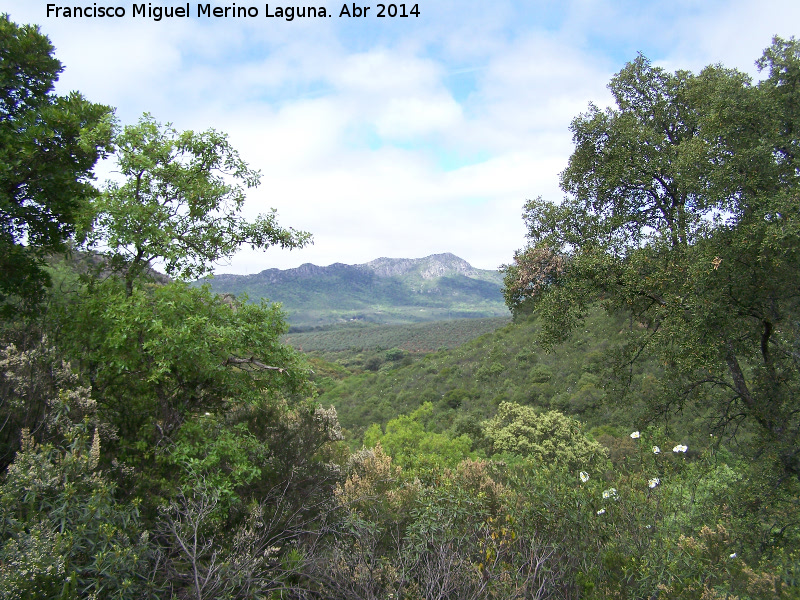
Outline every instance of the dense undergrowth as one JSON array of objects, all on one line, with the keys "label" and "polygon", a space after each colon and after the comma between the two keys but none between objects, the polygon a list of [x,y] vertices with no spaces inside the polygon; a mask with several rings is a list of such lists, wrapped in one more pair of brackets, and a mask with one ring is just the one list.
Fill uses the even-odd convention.
[{"label": "dense undergrowth", "polygon": [[653,380],[658,377],[658,366],[653,360],[621,373],[613,352],[627,337],[632,321],[627,317],[608,317],[600,307],[594,307],[580,330],[574,332],[568,340],[547,352],[531,343],[540,328],[534,316],[522,316],[515,322],[483,335],[457,348],[410,357],[406,360],[387,360],[385,351],[378,372],[367,370],[375,355],[370,353],[348,353],[322,354],[350,368],[326,371],[323,363],[319,363],[314,380],[320,392],[318,399],[323,405],[335,405],[341,421],[355,444],[359,444],[365,428],[374,423],[385,424],[391,419],[414,410],[427,401],[433,405],[436,430],[456,433],[479,432],[479,423],[493,415],[500,403],[506,401],[542,409],[554,409],[579,418],[590,427],[609,426],[620,431],[655,424],[669,428],[671,419],[660,419],[646,408],[644,396],[653,393]]},{"label": "dense undergrowth", "polygon": [[[244,404],[227,401],[215,409],[190,409],[172,440],[150,438],[146,444],[123,445],[105,407],[49,349],[39,346],[22,353],[10,345],[2,354],[5,408],[40,404],[49,416],[33,433],[26,433],[0,488],[4,543],[0,557],[4,597],[143,597],[250,598],[255,593],[276,598],[399,598],[634,598],[797,597],[797,490],[766,459],[754,464],[719,440],[703,443],[677,428],[669,434],[657,425],[634,431],[618,419],[588,436],[582,423],[557,411],[504,401],[486,408],[486,419],[473,414],[475,429],[442,428],[458,408],[442,411],[431,402],[365,430],[363,450],[348,450],[334,410],[273,396]],[[391,386],[395,373],[388,369],[373,375]],[[446,355],[439,354],[402,369],[422,368]],[[523,323],[497,333],[503,339]]]},{"label": "dense undergrowth", "polygon": [[[240,217],[245,190],[260,181],[219,131],[180,132],[145,115],[135,126],[119,127],[108,108],[51,93],[61,67],[46,36],[1,17],[0,151],[29,161],[6,160],[0,172],[0,250],[0,373],[0,597],[12,599],[487,599],[800,599],[800,457],[798,416],[798,222],[796,145],[800,43],[777,39],[759,64],[770,67],[769,77],[754,87],[744,75],[713,66],[696,78],[684,71],[671,76],[639,57],[612,80],[620,110],[583,115],[573,123],[579,148],[564,179],[574,198],[558,206],[531,200],[525,210],[532,244],[507,267],[506,296],[518,320],[452,350],[416,356],[399,348],[308,358],[281,341],[289,329],[280,306],[222,296],[188,284],[241,245],[300,247],[310,235],[278,226],[274,211],[247,222]],[[660,211],[618,213],[642,197],[606,184],[643,158],[643,169],[666,156],[680,187]],[[657,119],[630,113],[643,107],[680,120],[656,157],[646,154]],[[90,174],[98,157],[114,150],[123,182],[93,189]],[[77,268],[68,247],[103,251]],[[723,206],[733,215],[729,222],[703,218],[702,211]],[[644,89],[669,103],[628,102]],[[163,264],[171,279],[153,278],[153,263]]]}]

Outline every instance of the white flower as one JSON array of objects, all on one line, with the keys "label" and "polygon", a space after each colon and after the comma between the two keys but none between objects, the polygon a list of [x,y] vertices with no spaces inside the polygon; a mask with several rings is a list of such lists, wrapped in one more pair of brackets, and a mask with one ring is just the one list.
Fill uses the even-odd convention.
[{"label": "white flower", "polygon": [[688,449],[688,447],[684,445],[679,444],[674,447],[673,450],[674,453],[685,453]]},{"label": "white flower", "polygon": [[653,453],[656,454],[660,454],[661,452],[660,448],[657,446],[653,446],[652,449]]},{"label": "white flower", "polygon": [[656,477],[657,478],[653,478],[648,481],[648,484],[651,489],[654,488],[660,484],[660,479]]},{"label": "white flower", "polygon": [[90,449],[88,466],[92,471],[98,466],[100,455],[100,438],[99,433],[97,427],[95,427],[93,439],[92,444]]},{"label": "white flower", "polygon": [[737,557],[737,555],[735,552],[731,554],[730,553],[729,558],[733,559]]},{"label": "white flower", "polygon": [[211,416],[211,413],[209,412],[205,412],[205,416]]},{"label": "white flower", "polygon": [[612,488],[605,490],[602,492],[602,496],[604,499],[613,498],[617,499],[617,492],[616,488]]},{"label": "white flower", "polygon": [[582,470],[579,474],[579,476],[582,482],[585,483],[589,480],[589,476],[587,472],[583,471]]},{"label": "white flower", "polygon": [[639,431],[635,431],[631,433],[630,436],[632,439],[636,439],[640,438],[640,433]]},{"label": "white flower", "polygon": [[597,511],[597,515],[600,515],[605,514],[606,510],[605,509],[601,509]]}]

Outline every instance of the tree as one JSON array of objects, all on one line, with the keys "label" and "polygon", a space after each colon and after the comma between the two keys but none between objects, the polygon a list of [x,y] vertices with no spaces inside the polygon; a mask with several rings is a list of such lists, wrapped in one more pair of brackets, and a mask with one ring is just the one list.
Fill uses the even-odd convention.
[{"label": "tree", "polygon": [[181,467],[173,480],[180,487],[168,505],[159,509],[160,544],[165,550],[164,575],[174,595],[181,596],[181,588],[192,589],[196,598],[238,598],[269,597],[271,592],[281,590],[285,593],[299,583],[300,570],[306,566],[308,552],[330,532],[329,520],[334,516],[333,485],[339,480],[340,466],[330,460],[339,454],[337,446],[342,438],[335,409],[324,409],[309,400],[290,410],[284,403],[263,404],[219,418],[209,414],[183,425],[171,453],[163,455],[164,460]]},{"label": "tree", "polygon": [[560,181],[568,197],[558,206],[539,199],[526,203],[524,217],[528,226],[530,243],[506,270],[505,295],[512,308],[531,307],[544,317],[542,341],[549,346],[571,332],[591,303],[600,301],[611,311],[624,311],[641,327],[631,328],[629,345],[622,350],[623,366],[650,355],[666,366],[658,404],[652,408],[664,413],[694,405],[713,430],[730,432],[741,429],[757,433],[756,452],[773,454],[788,472],[800,474],[800,424],[797,401],[800,384],[797,353],[800,276],[800,168],[797,155],[799,136],[800,42],[776,38],[757,64],[770,75],[755,86],[745,74],[718,66],[707,67],[698,76],[681,70],[671,75],[640,56],[613,78],[609,86],[618,106],[602,111],[593,106],[571,123],[576,148]]},{"label": "tree", "polygon": [[73,233],[80,214],[86,203],[98,193],[92,184],[92,168],[108,149],[111,132],[111,108],[89,102],[76,92],[62,98],[51,92],[63,66],[53,55],[54,49],[47,37],[41,34],[36,26],[19,26],[11,22],[7,15],[0,15],[0,300],[7,313],[20,300],[29,302],[39,300],[50,279],[42,266],[47,253],[63,250],[63,244]]},{"label": "tree", "polygon": [[141,440],[147,439],[153,444],[165,444],[191,414],[220,411],[256,403],[266,395],[310,393],[306,364],[295,350],[279,341],[289,329],[279,305],[233,301],[213,294],[208,287],[194,288],[180,281],[148,287],[137,286],[128,297],[123,280],[110,278],[93,284],[70,303],[52,308],[55,319],[59,320],[57,344],[78,365],[90,384],[104,418],[119,428],[122,443],[139,449]]},{"label": "tree", "polygon": [[275,244],[287,249],[302,247],[311,240],[309,233],[280,228],[277,224],[275,210],[248,223],[240,214],[245,200],[245,189],[258,186],[261,174],[249,168],[223,134],[212,129],[199,133],[191,131],[179,132],[169,124],[163,126],[146,113],[137,125],[125,127],[114,139],[119,170],[126,180],[121,184],[108,182],[104,195],[96,202],[94,228],[85,236],[90,245],[100,243],[107,247],[112,265],[124,273],[128,296],[132,293],[134,281],[146,275],[153,264],[160,261],[168,275],[186,280],[195,279],[209,273],[215,261],[231,257],[242,244],[264,249]]},{"label": "tree", "polygon": [[224,134],[211,130],[200,133],[177,131],[145,114],[137,125],[125,127],[115,138],[116,158],[124,183],[108,183],[102,196],[93,204],[92,227],[82,233],[86,247],[101,246],[107,259],[100,266],[121,276],[94,280],[75,297],[53,307],[59,343],[70,357],[79,361],[107,418],[121,429],[125,440],[142,439],[145,425],[157,441],[172,435],[191,412],[220,409],[235,403],[246,404],[281,389],[298,394],[307,384],[306,370],[297,354],[278,340],[287,328],[281,309],[267,303],[251,304],[215,296],[207,289],[193,288],[183,281],[151,286],[153,264],[163,265],[169,275],[185,280],[207,274],[218,259],[229,257],[244,243],[263,249],[276,244],[286,248],[302,247],[311,235],[277,226],[275,212],[248,222],[241,215],[246,189],[258,184],[260,176],[241,159]]}]

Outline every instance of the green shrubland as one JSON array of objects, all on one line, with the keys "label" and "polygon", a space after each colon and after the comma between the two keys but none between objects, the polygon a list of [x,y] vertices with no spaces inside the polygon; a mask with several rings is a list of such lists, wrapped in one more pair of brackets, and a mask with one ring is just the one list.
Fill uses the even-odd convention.
[{"label": "green shrubland", "polygon": [[[670,74],[638,57],[611,81],[616,109],[591,109],[572,123],[577,148],[562,180],[569,199],[557,206],[537,199],[525,207],[530,243],[506,269],[506,296],[516,320],[450,350],[416,354],[396,341],[366,352],[306,356],[282,341],[289,329],[278,306],[217,295],[185,282],[242,245],[299,247],[309,235],[279,226],[274,212],[248,222],[240,216],[244,191],[259,180],[219,132],[179,132],[146,116],[135,126],[119,127],[104,109],[72,96],[83,127],[79,154],[66,135],[60,157],[75,151],[76,169],[58,171],[80,192],[63,199],[56,188],[14,187],[15,197],[1,197],[3,269],[22,275],[3,280],[0,332],[0,592],[3,598],[269,598],[436,599],[502,598],[759,599],[800,597],[797,385],[798,120],[799,42],[776,39],[759,63],[767,72],[760,84],[722,67]],[[46,36],[0,17],[3,80],[0,137],[10,143],[23,123],[48,123],[67,101],[50,92],[60,67]],[[94,190],[86,178],[95,160],[113,147],[127,182]],[[25,135],[19,140],[33,163],[47,163],[53,139]],[[15,210],[27,203],[50,208],[54,229],[41,231],[41,213]],[[8,162],[4,182],[27,176]],[[164,264],[175,280],[154,276],[154,264]]]},{"label": "green shrubland", "polygon": [[654,361],[628,369],[625,378],[618,377],[620,367],[612,352],[628,338],[631,320],[622,316],[608,316],[598,307],[590,312],[581,329],[574,332],[568,340],[548,352],[531,344],[541,329],[536,316],[519,316],[517,320],[454,349],[415,356],[410,365],[381,362],[377,372],[368,368],[366,355],[327,355],[348,367],[348,371],[328,375],[322,369],[315,377],[321,403],[335,405],[342,423],[356,442],[372,422],[386,423],[390,419],[413,410],[426,402],[433,404],[437,430],[458,430],[491,417],[503,401],[546,410],[556,410],[579,418],[590,427],[613,423],[625,428],[637,427],[652,418],[642,401],[652,390],[652,381],[660,369]]}]

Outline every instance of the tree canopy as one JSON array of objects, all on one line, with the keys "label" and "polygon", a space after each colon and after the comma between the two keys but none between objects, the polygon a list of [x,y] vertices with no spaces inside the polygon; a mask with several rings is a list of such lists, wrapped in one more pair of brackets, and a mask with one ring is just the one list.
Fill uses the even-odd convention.
[{"label": "tree canopy", "polygon": [[92,169],[109,148],[111,128],[111,108],[91,103],[75,92],[63,97],[53,94],[54,85],[64,67],[53,55],[54,50],[48,38],[39,32],[38,27],[27,25],[19,26],[11,22],[7,15],[0,15],[0,301],[7,310],[20,301],[29,302],[39,299],[49,279],[43,267],[43,259],[47,253],[63,249],[63,243],[73,234],[80,212],[98,192],[92,184]]},{"label": "tree canopy", "polygon": [[506,269],[506,299],[514,309],[533,308],[546,318],[541,342],[552,344],[574,328],[591,303],[601,301],[611,311],[626,311],[641,328],[631,332],[631,342],[623,353],[623,366],[646,354],[657,356],[666,367],[658,411],[694,405],[714,430],[732,430],[743,425],[758,432],[760,450],[775,452],[785,469],[800,474],[800,421],[797,417],[798,361],[796,350],[800,292],[800,187],[798,90],[800,86],[800,41],[776,38],[757,64],[768,76],[755,85],[746,74],[712,65],[696,75],[685,71],[669,73],[640,56],[618,73],[609,84],[617,105],[604,111],[594,106],[571,123],[576,148],[560,181],[567,196],[560,205],[538,199],[527,202],[524,212],[530,243]]},{"label": "tree canopy", "polygon": [[240,214],[246,197],[245,190],[259,185],[261,175],[247,165],[228,141],[226,135],[211,129],[198,133],[191,131],[179,132],[169,124],[163,126],[146,113],[136,125],[124,127],[114,140],[119,171],[125,179],[124,183],[108,182],[103,196],[94,204],[95,216],[93,227],[85,236],[90,244],[100,243],[107,248],[112,264],[124,272],[129,294],[135,280],[146,274],[155,261],[160,261],[168,275],[186,280],[208,275],[215,261],[231,257],[240,246],[248,244],[255,248],[266,248],[273,245],[289,248],[301,247],[310,241],[309,233],[278,227],[275,210],[248,223]]}]

